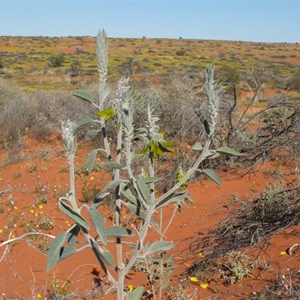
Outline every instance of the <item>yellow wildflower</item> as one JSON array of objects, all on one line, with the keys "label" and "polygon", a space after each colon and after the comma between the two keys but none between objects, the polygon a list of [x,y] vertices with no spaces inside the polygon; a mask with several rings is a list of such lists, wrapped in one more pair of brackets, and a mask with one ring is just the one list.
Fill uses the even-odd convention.
[{"label": "yellow wildflower", "polygon": [[193,277],[189,276],[189,280],[192,282],[198,282],[198,278],[197,277]]},{"label": "yellow wildflower", "polygon": [[42,299],[42,295],[38,293],[37,296],[36,294],[37,299]]},{"label": "yellow wildflower", "polygon": [[185,266],[190,267],[190,264],[186,263],[185,262]]},{"label": "yellow wildflower", "polygon": [[204,289],[207,289],[208,288],[208,284],[206,283],[200,283],[200,287]]},{"label": "yellow wildflower", "polygon": [[134,289],[132,284],[130,284],[129,283],[128,288],[131,293],[133,290]]},{"label": "yellow wildflower", "polygon": [[287,252],[286,251],[282,251],[281,250],[280,255],[287,255]]},{"label": "yellow wildflower", "polygon": [[43,205],[41,204],[37,207],[40,209],[44,208],[43,207]]},{"label": "yellow wildflower", "polygon": [[196,255],[199,257],[203,257],[203,252],[202,254],[201,252]]},{"label": "yellow wildflower", "polygon": [[0,234],[3,232],[2,228],[1,230],[0,228]]},{"label": "yellow wildflower", "polygon": [[32,208],[30,211],[33,215],[35,212]]}]

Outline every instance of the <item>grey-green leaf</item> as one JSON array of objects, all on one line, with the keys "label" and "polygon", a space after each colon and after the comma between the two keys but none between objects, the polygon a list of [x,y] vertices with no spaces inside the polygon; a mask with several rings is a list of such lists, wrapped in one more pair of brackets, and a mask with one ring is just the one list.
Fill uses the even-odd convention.
[{"label": "grey-green leaf", "polygon": [[72,244],[68,245],[66,247],[62,247],[61,250],[60,260],[62,260],[68,257],[77,252],[77,251],[76,247]]},{"label": "grey-green leaf", "polygon": [[99,246],[99,248],[101,255],[103,259],[107,264],[113,268],[115,267],[115,265],[113,257],[111,253],[106,248]]},{"label": "grey-green leaf", "polygon": [[144,292],[144,287],[139,287],[137,288],[131,292],[127,293],[127,295],[126,300],[140,300]]},{"label": "grey-green leaf", "polygon": [[130,161],[132,165],[133,164],[137,162],[142,158],[143,158],[144,155],[140,154],[137,154],[133,156]]},{"label": "grey-green leaf", "polygon": [[62,260],[68,257],[77,252],[76,245],[77,237],[80,231],[80,226],[77,224],[75,224],[70,227],[67,234],[66,241],[69,244],[66,246],[61,248],[60,260]]},{"label": "grey-green leaf", "polygon": [[97,135],[100,131],[101,130],[93,129],[91,130],[89,130],[85,135],[85,140],[88,141],[92,141]]},{"label": "grey-green leaf", "polygon": [[216,152],[230,155],[235,156],[243,156],[245,155],[237,151],[236,150],[229,147],[218,147],[220,148],[216,149]]},{"label": "grey-green leaf", "polygon": [[102,215],[95,209],[91,208],[88,208],[88,212],[95,227],[100,239],[104,245],[105,244],[107,243],[107,239],[106,230],[104,226],[104,219]]},{"label": "grey-green leaf", "polygon": [[90,238],[89,240],[93,251],[96,257],[100,263],[105,273],[106,273],[106,268],[104,264],[102,263],[104,262],[106,263],[113,268],[115,266],[113,257],[111,253],[105,248],[98,245],[94,240]]},{"label": "grey-green leaf", "polygon": [[154,183],[158,182],[160,179],[155,177],[146,177],[142,179],[141,179],[145,184]]},{"label": "grey-green leaf", "polygon": [[87,92],[85,91],[80,90],[76,90],[72,92],[72,95],[80,98],[90,103],[93,103],[93,96]]},{"label": "grey-green leaf", "polygon": [[110,171],[111,170],[116,169],[120,169],[123,167],[116,161],[105,161],[107,162],[103,162],[103,166],[108,170]]},{"label": "grey-green leaf", "polygon": [[116,179],[111,181],[103,188],[102,192],[106,192],[107,191],[115,188],[120,185],[123,181],[122,179]]},{"label": "grey-green leaf", "polygon": [[161,208],[173,202],[173,203],[175,202],[180,203],[186,198],[188,193],[185,191],[183,192],[177,193],[170,196],[160,201],[156,206],[156,208]]},{"label": "grey-green leaf", "polygon": [[149,203],[150,197],[150,190],[146,184],[145,183],[143,179],[139,179],[138,181],[137,179],[137,184],[139,191],[141,194],[144,200],[148,203]]},{"label": "grey-green leaf", "polygon": [[95,209],[100,205],[102,200],[111,193],[107,191],[113,189],[120,185],[123,181],[122,179],[116,179],[118,180],[113,180],[108,183],[103,189],[93,200],[92,208],[96,208]]},{"label": "grey-green leaf", "polygon": [[105,228],[105,230],[107,237],[131,237],[135,235],[135,233],[128,229],[124,227],[116,226],[111,227]]},{"label": "grey-green leaf", "polygon": [[176,245],[172,242],[162,241],[157,241],[156,243],[155,241],[147,251],[146,255],[150,255],[155,253],[167,251],[174,247]]},{"label": "grey-green leaf", "polygon": [[98,150],[96,149],[95,149],[91,151],[88,156],[85,163],[85,167],[88,172],[91,172],[94,167],[94,166],[96,159]]},{"label": "grey-green leaf", "polygon": [[61,249],[63,246],[67,236],[67,232],[63,232],[58,235],[55,238],[52,242],[49,248],[47,259],[47,271],[48,271],[54,267],[56,265],[60,258],[61,253]]},{"label": "grey-green leaf", "polygon": [[196,170],[202,172],[212,180],[219,185],[221,185],[221,180],[220,178],[214,170],[210,169],[206,169],[198,170],[198,169]]},{"label": "grey-green leaf", "polygon": [[201,143],[196,143],[192,148],[192,150],[197,151],[201,151],[203,149],[203,145],[202,147]]},{"label": "grey-green leaf", "polygon": [[94,122],[94,120],[88,117],[86,118],[85,118],[80,121],[79,122],[75,128],[74,131],[75,136],[80,130],[81,130],[88,126],[92,125]]},{"label": "grey-green leaf", "polygon": [[74,211],[74,209],[67,204],[62,200],[59,200],[59,207],[62,212],[63,212],[77,223],[81,226],[88,230],[89,230],[89,225],[83,217],[81,216],[79,212]]},{"label": "grey-green leaf", "polygon": [[125,187],[121,192],[129,201],[136,205],[137,205],[137,200],[135,196],[133,194],[129,187]]}]

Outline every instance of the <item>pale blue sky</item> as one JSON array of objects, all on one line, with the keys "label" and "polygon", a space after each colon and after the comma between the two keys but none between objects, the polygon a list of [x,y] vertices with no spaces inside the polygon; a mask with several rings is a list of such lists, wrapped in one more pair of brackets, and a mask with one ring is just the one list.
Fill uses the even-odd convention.
[{"label": "pale blue sky", "polygon": [[181,37],[185,38],[252,41],[273,42],[300,42],[300,0],[251,0],[196,0],[192,1],[152,0],[121,1],[113,0],[108,1],[100,0],[87,1],[81,0],[0,0],[0,35],[42,36],[70,36],[87,35],[96,36],[98,29],[104,28],[110,37],[125,37],[174,38]]}]

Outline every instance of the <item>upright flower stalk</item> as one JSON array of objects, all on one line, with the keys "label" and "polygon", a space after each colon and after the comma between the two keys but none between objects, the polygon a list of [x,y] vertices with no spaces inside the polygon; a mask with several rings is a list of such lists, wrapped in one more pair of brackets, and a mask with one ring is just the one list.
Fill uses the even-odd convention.
[{"label": "upright flower stalk", "polygon": [[75,172],[74,165],[75,155],[77,148],[77,137],[75,133],[76,124],[73,122],[69,120],[65,121],[61,122],[62,135],[65,147],[66,154],[68,158],[69,165],[70,189],[69,197],[73,208],[78,208],[76,200],[75,179]]}]

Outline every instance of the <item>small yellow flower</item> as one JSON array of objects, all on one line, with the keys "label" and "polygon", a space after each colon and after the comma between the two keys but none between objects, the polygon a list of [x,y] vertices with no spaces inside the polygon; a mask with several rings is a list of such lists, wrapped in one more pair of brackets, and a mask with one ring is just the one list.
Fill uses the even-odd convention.
[{"label": "small yellow flower", "polygon": [[43,205],[41,204],[37,207],[40,209],[44,208],[43,207]]},{"label": "small yellow flower", "polygon": [[33,214],[35,215],[36,218],[38,215],[38,213]]},{"label": "small yellow flower", "polygon": [[133,290],[134,289],[132,284],[130,284],[129,283],[128,288],[131,293]]},{"label": "small yellow flower", "polygon": [[198,278],[197,277],[193,277],[189,276],[189,280],[192,282],[198,282]]},{"label": "small yellow flower", "polygon": [[202,254],[201,252],[196,255],[199,257],[203,257],[203,252]]},{"label": "small yellow flower", "polygon": [[14,235],[12,235],[13,240],[15,238],[17,237]]},{"label": "small yellow flower", "polygon": [[200,287],[204,289],[207,289],[209,285],[206,283],[200,283]]},{"label": "small yellow flower", "polygon": [[43,211],[41,211],[38,213],[42,215],[43,213]]},{"label": "small yellow flower", "polygon": [[0,228],[0,234],[3,232],[2,228],[1,230]]},{"label": "small yellow flower", "polygon": [[36,294],[37,299],[42,299],[42,295],[38,293],[37,296]]},{"label": "small yellow flower", "polygon": [[186,263],[185,262],[185,266],[190,267],[190,264]]},{"label": "small yellow flower", "polygon": [[32,208],[30,211],[33,215],[35,212]]},{"label": "small yellow flower", "polygon": [[286,251],[282,251],[281,250],[280,255],[288,255]]}]

